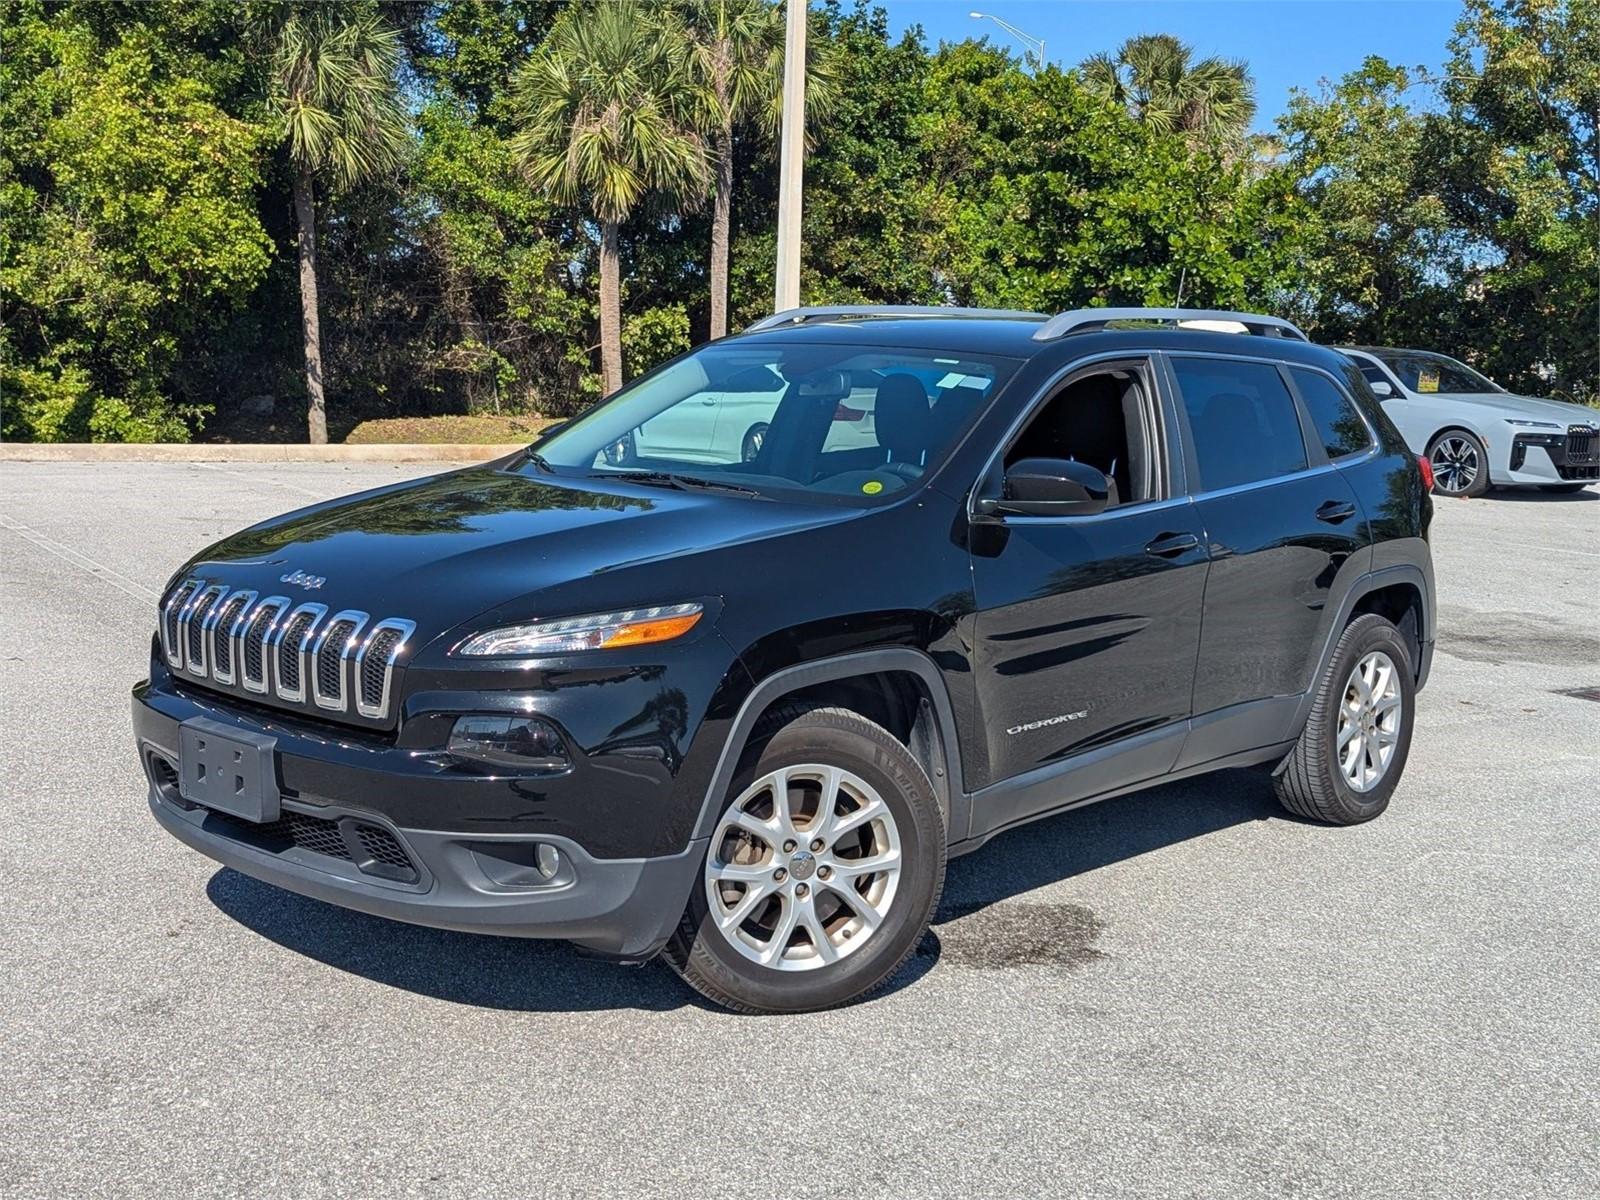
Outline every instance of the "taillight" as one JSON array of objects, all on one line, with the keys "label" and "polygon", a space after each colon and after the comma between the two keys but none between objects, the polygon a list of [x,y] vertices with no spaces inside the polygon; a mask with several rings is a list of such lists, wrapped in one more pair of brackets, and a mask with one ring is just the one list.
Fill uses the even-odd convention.
[{"label": "taillight", "polygon": [[1418,456],[1417,459],[1426,491],[1430,492],[1434,489],[1435,483],[1434,475],[1430,460],[1425,456]]}]

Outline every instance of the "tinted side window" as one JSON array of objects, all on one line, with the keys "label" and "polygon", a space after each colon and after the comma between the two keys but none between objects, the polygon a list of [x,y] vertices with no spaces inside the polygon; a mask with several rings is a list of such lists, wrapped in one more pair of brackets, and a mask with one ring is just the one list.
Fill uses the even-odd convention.
[{"label": "tinted side window", "polygon": [[1308,464],[1296,407],[1277,369],[1270,364],[1231,360],[1177,357],[1171,359],[1189,421],[1198,460],[1200,489],[1209,491],[1267,479],[1305,469]]},{"label": "tinted side window", "polygon": [[1376,384],[1381,383],[1389,387],[1392,393],[1394,385],[1382,369],[1374,365],[1358,364],[1358,369],[1369,384]]},{"label": "tinted side window", "polygon": [[1330,459],[1365,451],[1371,444],[1370,432],[1350,399],[1327,377],[1315,372],[1291,369],[1293,378]]}]

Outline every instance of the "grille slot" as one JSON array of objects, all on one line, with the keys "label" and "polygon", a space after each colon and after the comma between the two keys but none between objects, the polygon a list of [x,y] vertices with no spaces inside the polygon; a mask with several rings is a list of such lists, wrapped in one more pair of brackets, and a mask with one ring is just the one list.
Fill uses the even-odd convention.
[{"label": "grille slot", "polygon": [[347,707],[346,662],[357,649],[356,637],[369,618],[366,613],[346,609],[330,618],[312,645],[311,658],[314,663],[312,690],[314,701],[321,708],[343,711]]},{"label": "grille slot", "polygon": [[413,622],[392,618],[376,623],[357,656],[357,684],[356,709],[362,716],[379,717],[388,711],[394,666],[407,641],[416,628]]},{"label": "grille slot", "polygon": [[242,634],[242,683],[246,690],[258,693],[269,692],[267,641],[279,617],[290,603],[285,597],[269,597],[261,602],[247,618]]},{"label": "grille slot", "polygon": [[324,606],[302,606],[290,616],[277,638],[276,653],[277,693],[285,699],[304,700],[305,688],[301,668],[304,645],[315,623],[326,610]]},{"label": "grille slot", "polygon": [[244,611],[257,595],[252,591],[236,591],[217,605],[205,623],[211,659],[211,674],[218,682],[227,683],[235,682],[233,629]]},{"label": "grille slot", "polygon": [[170,596],[162,610],[161,627],[163,649],[171,666],[181,669],[184,661],[183,640],[180,636],[180,614],[198,586],[200,581],[191,579],[183,582]]},{"label": "grille slot", "polygon": [[381,701],[387,658],[400,636],[398,630],[386,629],[377,634],[370,645],[364,660],[361,677],[361,696],[364,703],[373,707]]},{"label": "grille slot", "polygon": [[308,602],[296,606],[284,595],[257,598],[257,593],[190,578],[178,583],[158,609],[161,649],[170,667],[220,686],[240,686],[247,692],[295,704],[313,702],[317,708],[376,721],[389,718],[394,673],[417,627],[413,621],[397,618],[379,619],[368,631],[369,614],[347,609],[328,616],[328,606]]}]

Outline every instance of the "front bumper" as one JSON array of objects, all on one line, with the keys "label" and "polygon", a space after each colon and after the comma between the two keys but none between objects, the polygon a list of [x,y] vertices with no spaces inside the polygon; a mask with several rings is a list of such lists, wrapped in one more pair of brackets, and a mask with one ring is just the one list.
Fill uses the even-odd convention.
[{"label": "front bumper", "polygon": [[1564,433],[1518,433],[1513,438],[1508,463],[1509,474],[1505,482],[1535,484],[1585,483],[1600,481],[1600,437],[1589,433],[1584,426],[1574,426]]},{"label": "front bumper", "polygon": [[[681,916],[704,854],[705,840],[692,840],[680,852],[650,857],[603,858],[594,856],[574,838],[550,828],[508,833],[490,828],[421,828],[397,821],[384,811],[283,786],[283,819],[264,827],[190,804],[179,795],[176,783],[178,727],[189,714],[228,719],[242,729],[279,735],[278,763],[281,780],[315,778],[332,768],[313,739],[145,685],[132,698],[135,736],[149,785],[149,806],[157,821],[180,841],[228,867],[287,890],[365,913],[437,928],[512,936],[567,939],[596,952],[626,959],[644,959],[660,950]],[[343,760],[336,767],[358,797],[401,786],[426,787],[427,776],[401,781],[391,756],[374,750],[375,762],[368,772]],[[540,844],[559,852],[559,868],[546,877],[537,867]]]}]

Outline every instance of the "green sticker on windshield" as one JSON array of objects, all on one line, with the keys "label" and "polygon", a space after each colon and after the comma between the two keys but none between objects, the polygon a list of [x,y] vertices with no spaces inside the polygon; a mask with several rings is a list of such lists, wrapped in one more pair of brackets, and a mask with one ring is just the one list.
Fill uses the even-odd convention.
[{"label": "green sticker on windshield", "polygon": [[862,486],[862,492],[869,495],[875,495],[879,493],[883,490],[883,483],[875,480],[865,482]]}]

